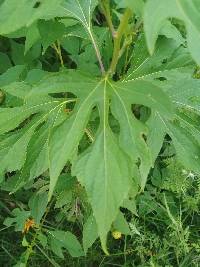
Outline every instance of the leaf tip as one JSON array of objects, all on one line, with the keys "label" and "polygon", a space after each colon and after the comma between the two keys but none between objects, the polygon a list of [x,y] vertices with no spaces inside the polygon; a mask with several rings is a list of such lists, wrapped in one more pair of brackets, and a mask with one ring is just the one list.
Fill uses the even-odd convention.
[{"label": "leaf tip", "polygon": [[108,251],[106,243],[106,239],[105,238],[101,238],[100,236],[101,242],[101,246],[104,253],[108,256],[110,255]]}]

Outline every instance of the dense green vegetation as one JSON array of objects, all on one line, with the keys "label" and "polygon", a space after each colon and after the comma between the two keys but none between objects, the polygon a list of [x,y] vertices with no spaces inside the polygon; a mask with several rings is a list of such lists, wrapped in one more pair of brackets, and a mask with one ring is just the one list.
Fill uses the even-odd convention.
[{"label": "dense green vegetation", "polygon": [[200,76],[199,72],[200,58],[200,0],[40,0],[0,0],[0,238],[0,267],[49,266],[113,266],[196,267],[200,265],[200,129],[199,125],[200,103]]}]

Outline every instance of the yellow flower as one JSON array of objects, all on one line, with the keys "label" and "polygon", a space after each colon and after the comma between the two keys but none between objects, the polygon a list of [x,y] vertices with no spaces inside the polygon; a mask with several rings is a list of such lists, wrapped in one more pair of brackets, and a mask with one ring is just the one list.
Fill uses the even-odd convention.
[{"label": "yellow flower", "polygon": [[34,220],[32,219],[27,219],[24,226],[23,233],[27,233],[28,232],[30,228],[34,228],[36,225]]},{"label": "yellow flower", "polygon": [[122,237],[122,233],[118,231],[116,231],[116,230],[112,232],[112,235],[114,239],[120,239]]}]

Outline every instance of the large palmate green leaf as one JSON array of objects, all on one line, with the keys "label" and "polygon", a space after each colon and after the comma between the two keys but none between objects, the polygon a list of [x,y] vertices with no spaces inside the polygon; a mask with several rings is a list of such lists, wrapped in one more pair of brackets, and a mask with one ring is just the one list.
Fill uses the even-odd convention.
[{"label": "large palmate green leaf", "polygon": [[[50,186],[49,197],[51,197],[59,176],[66,163],[72,160],[74,153],[77,153],[78,146],[94,108],[99,109],[100,123],[94,142],[84,153],[79,155],[77,160],[73,161],[73,173],[79,180],[86,190],[92,206],[103,248],[106,252],[106,237],[112,223],[117,216],[119,207],[123,206],[123,202],[127,197],[131,187],[133,178],[143,189],[149,170],[152,165],[151,154],[145,141],[147,133],[147,127],[134,116],[131,109],[132,104],[144,105],[160,113],[164,118],[169,119],[173,117],[173,109],[169,99],[158,86],[148,81],[111,82],[108,78],[93,78],[77,71],[66,71],[47,75],[39,82],[29,87],[28,91],[22,96],[24,89],[18,94],[24,99],[25,104],[17,108],[17,112],[8,108],[2,108],[1,129],[7,132],[16,128],[20,123],[29,117],[31,124],[34,118],[29,115],[34,114],[38,116],[36,120],[37,126],[45,122],[37,132],[30,134],[30,142],[27,142],[24,151],[28,151],[21,170],[21,174],[14,190],[16,190],[26,182],[43,172],[46,164],[41,166],[40,161],[49,162],[50,178]],[[120,126],[119,136],[112,128],[109,121],[110,109]],[[75,94],[75,99],[56,99],[49,96],[53,94],[66,92]],[[63,114],[64,105],[71,101],[75,101],[75,106],[69,115]],[[16,95],[15,91],[9,90],[10,86],[6,86],[5,91]],[[139,165],[140,179],[134,170]],[[11,117],[9,125],[8,119],[4,119],[5,114]],[[33,104],[40,100],[40,104]],[[25,82],[21,82],[22,88]]]},{"label": "large palmate green leaf", "polygon": [[148,47],[150,52],[153,53],[154,48],[156,40],[165,20],[173,17],[182,20],[186,26],[188,47],[191,54],[194,60],[200,65],[200,59],[199,48],[198,44],[200,43],[200,6],[198,0],[175,0],[177,1],[171,0],[148,0],[145,6],[144,15],[144,26]]},{"label": "large palmate green leaf", "polygon": [[200,172],[199,163],[200,152],[199,145],[199,128],[198,123],[190,118],[189,113],[199,114],[199,106],[198,101],[200,94],[200,81],[192,78],[192,62],[187,50],[181,47],[179,48],[174,40],[167,39],[159,39],[153,56],[149,55],[143,38],[141,38],[138,43],[135,52],[139,56],[133,58],[133,66],[125,79],[126,82],[137,80],[149,81],[162,88],[174,104],[176,110],[176,114],[173,121],[165,118],[158,111],[153,111],[147,123],[149,130],[149,136],[147,139],[152,156],[152,160],[155,160],[162,146],[165,135],[167,134],[171,137],[179,159],[187,168]]}]

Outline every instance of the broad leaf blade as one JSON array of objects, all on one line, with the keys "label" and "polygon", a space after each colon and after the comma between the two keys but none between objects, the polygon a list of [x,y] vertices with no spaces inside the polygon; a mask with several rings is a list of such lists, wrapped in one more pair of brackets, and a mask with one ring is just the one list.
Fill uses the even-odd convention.
[{"label": "broad leaf blade", "polygon": [[34,22],[39,19],[50,19],[55,17],[64,16],[66,15],[66,13],[62,6],[63,0],[52,0],[49,2],[48,0],[44,0],[40,2],[35,0],[20,0],[20,2],[17,0],[5,0],[0,6],[0,34],[3,35],[11,33],[23,27],[30,25]]},{"label": "broad leaf blade", "polygon": [[106,242],[107,232],[109,231],[111,224],[117,216],[119,206],[123,203],[123,201],[127,196],[130,187],[131,167],[123,151],[119,148],[111,130],[105,128],[104,131],[100,132],[97,139],[90,152],[81,157],[75,165],[73,173],[77,176],[81,183],[86,187],[96,220],[103,250],[107,253]]},{"label": "broad leaf blade", "polygon": [[198,46],[197,44],[200,42],[200,11],[196,4],[195,0],[189,0],[191,1],[183,0],[175,0],[177,1],[169,0],[148,0],[145,6],[144,17],[144,26],[147,42],[148,47],[151,54],[152,54],[154,49],[155,43],[159,34],[159,32],[163,25],[163,22],[168,18],[174,17],[182,20],[185,24],[187,32],[187,36],[188,46],[191,54],[194,60],[200,65],[200,56]]},{"label": "broad leaf blade", "polygon": [[88,92],[87,88],[85,87],[87,95],[82,95],[81,103],[77,103],[75,110],[68,120],[64,121],[53,133],[50,140],[49,149],[50,179],[51,177],[50,183],[49,198],[51,198],[53,191],[57,181],[59,175],[68,160],[70,160],[79,143],[82,136],[83,136],[86,125],[88,121],[91,110],[95,105],[94,98],[95,100],[95,95],[101,85],[101,80],[99,83],[95,84],[91,91]]}]

